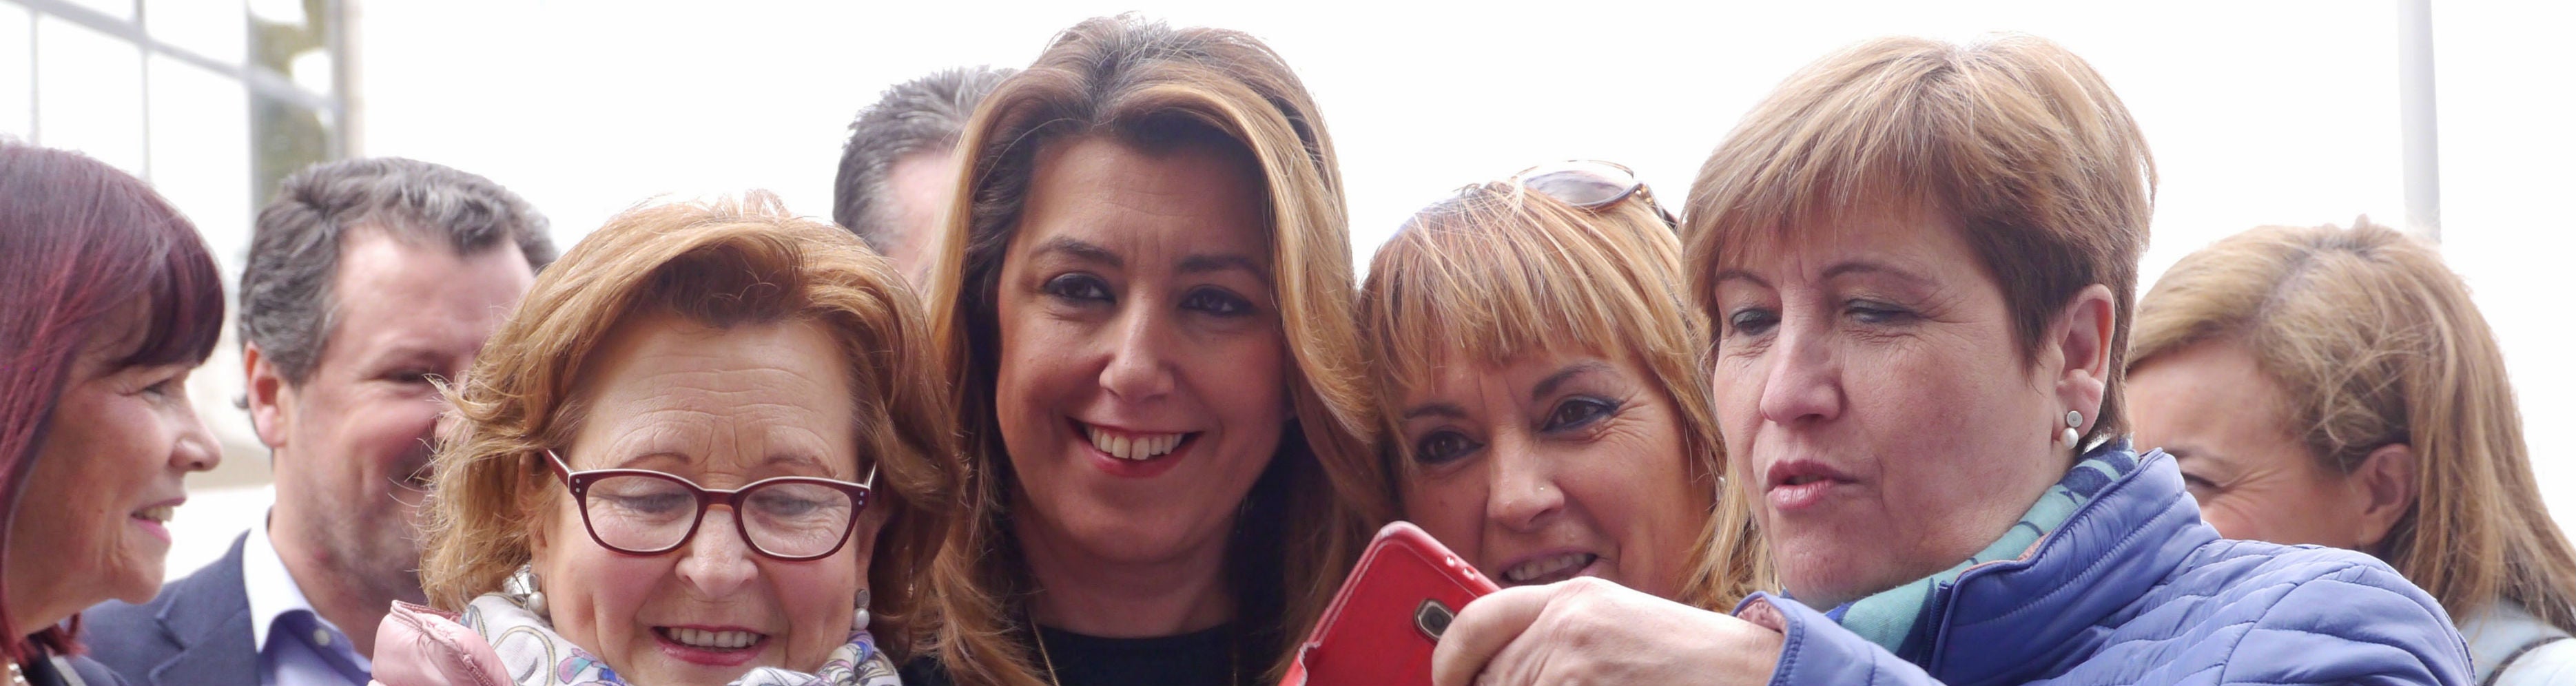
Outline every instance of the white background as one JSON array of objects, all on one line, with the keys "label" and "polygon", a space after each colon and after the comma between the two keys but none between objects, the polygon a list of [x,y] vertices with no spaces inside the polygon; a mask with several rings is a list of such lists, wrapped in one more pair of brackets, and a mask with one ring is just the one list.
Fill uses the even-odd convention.
[{"label": "white background", "polygon": [[[2163,179],[2142,288],[2174,260],[2216,238],[2259,225],[2346,223],[2365,213],[2384,223],[2402,223],[2395,6],[2388,2],[1932,3],[1412,3],[1315,1],[1253,3],[1043,2],[688,3],[470,0],[375,2],[357,6],[358,154],[414,156],[481,173],[517,190],[550,215],[565,247],[615,212],[653,196],[695,197],[761,187],[779,192],[796,212],[828,217],[833,172],[849,118],[889,84],[954,64],[1025,65],[1054,32],[1084,17],[1134,9],[1177,22],[1241,29],[1265,39],[1295,66],[1319,102],[1341,155],[1359,264],[1407,214],[1458,186],[1560,158],[1599,158],[1631,165],[1668,200],[1681,199],[1698,164],[1747,109],[1797,67],[1855,40],[1898,33],[1964,40],[1997,30],[2052,37],[2092,62],[2130,106],[2147,135]],[[2576,410],[2560,264],[2576,243],[2562,201],[2575,181],[2576,131],[2568,126],[2569,59],[2560,47],[2576,13],[2563,3],[2454,3],[2434,7],[2445,254],[2469,280],[2504,345],[2529,423],[2536,467],[2559,520],[2576,524],[2576,456],[2553,431]],[[209,494],[182,514],[186,544],[169,561],[174,572],[194,569],[257,517],[264,493]],[[243,422],[230,408],[216,408],[210,422]]]}]

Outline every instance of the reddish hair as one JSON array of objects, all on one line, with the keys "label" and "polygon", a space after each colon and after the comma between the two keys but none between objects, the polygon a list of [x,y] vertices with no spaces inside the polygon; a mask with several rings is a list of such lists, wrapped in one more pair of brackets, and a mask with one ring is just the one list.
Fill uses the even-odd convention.
[{"label": "reddish hair", "polygon": [[[115,313],[139,301],[146,305],[139,344],[114,364],[119,367],[201,363],[212,353],[223,327],[224,296],[217,266],[195,227],[141,180],[82,154],[0,140],[0,566],[8,554],[8,535],[56,403],[70,379],[75,359],[101,335],[122,335]],[[32,632],[12,624],[5,594],[8,580],[0,577],[0,642],[12,660],[22,660],[39,648],[57,653],[77,650],[70,628],[55,626]]]}]

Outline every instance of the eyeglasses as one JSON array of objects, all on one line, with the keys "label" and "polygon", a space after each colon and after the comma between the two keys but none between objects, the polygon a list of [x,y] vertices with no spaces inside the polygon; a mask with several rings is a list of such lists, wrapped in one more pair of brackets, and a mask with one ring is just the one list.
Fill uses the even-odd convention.
[{"label": "eyeglasses", "polygon": [[704,488],[684,478],[658,471],[635,469],[572,470],[554,450],[546,450],[551,468],[576,499],[591,537],[604,548],[632,555],[657,555],[678,549],[695,534],[709,507],[721,503],[734,509],[736,529],[757,553],[780,561],[808,561],[831,556],[844,545],[869,499],[877,470],[872,466],[864,483],[809,477],[774,477],[729,490]]},{"label": "eyeglasses", "polygon": [[1578,208],[1596,211],[1632,197],[1638,198],[1670,228],[1679,226],[1676,217],[1655,202],[1649,189],[1627,167],[1609,162],[1576,160],[1540,165],[1520,172],[1511,179],[1516,185]]}]

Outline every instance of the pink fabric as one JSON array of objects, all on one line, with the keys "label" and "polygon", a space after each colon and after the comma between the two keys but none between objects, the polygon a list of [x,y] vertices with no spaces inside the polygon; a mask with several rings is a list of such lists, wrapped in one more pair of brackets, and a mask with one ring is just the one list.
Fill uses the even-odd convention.
[{"label": "pink fabric", "polygon": [[455,615],[418,605],[397,601],[378,627],[371,686],[511,686],[504,666],[489,644],[473,630],[455,621]]}]

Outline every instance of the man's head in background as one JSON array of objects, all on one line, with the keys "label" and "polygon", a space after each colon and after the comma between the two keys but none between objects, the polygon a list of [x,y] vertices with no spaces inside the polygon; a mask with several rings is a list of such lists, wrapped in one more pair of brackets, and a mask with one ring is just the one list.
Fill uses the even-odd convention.
[{"label": "man's head in background", "polygon": [[286,179],[258,217],[240,288],[240,329],[246,373],[246,404],[260,440],[271,449],[277,500],[267,528],[279,555],[316,609],[366,648],[390,598],[420,602],[418,523],[431,435],[444,407],[432,382],[458,378],[533,281],[535,271],[557,257],[544,219],[516,194],[481,176],[407,158],[370,158],[318,164]]},{"label": "man's head in background", "polygon": [[876,103],[862,110],[852,124],[834,183],[834,221],[859,235],[869,246],[890,257],[915,285],[920,283],[929,263],[928,251],[935,242],[939,222],[955,183],[955,166],[951,154],[962,129],[978,103],[1015,70],[977,66],[944,70],[890,87]]}]

